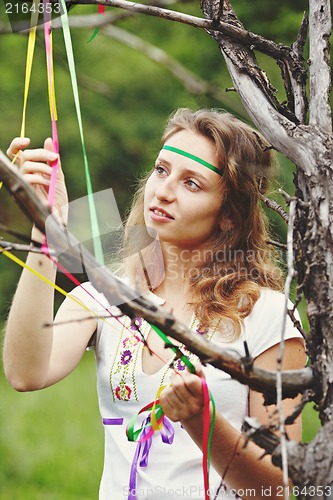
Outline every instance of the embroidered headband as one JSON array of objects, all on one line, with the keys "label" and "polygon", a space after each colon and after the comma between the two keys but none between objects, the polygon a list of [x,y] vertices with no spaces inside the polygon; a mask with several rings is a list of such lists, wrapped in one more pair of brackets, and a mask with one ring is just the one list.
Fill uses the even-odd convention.
[{"label": "embroidered headband", "polygon": [[166,145],[165,144],[162,148],[162,149],[174,152],[181,155],[193,160],[201,164],[220,175],[223,175],[223,172],[210,163],[204,160],[197,156],[187,152],[181,149]]}]

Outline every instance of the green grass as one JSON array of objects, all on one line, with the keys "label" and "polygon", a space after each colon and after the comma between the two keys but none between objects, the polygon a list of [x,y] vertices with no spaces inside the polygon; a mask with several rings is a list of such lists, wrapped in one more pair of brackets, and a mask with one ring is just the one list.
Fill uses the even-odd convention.
[{"label": "green grass", "polygon": [[0,378],[0,495],[2,500],[85,500],[97,498],[103,460],[103,432],[97,404],[95,366],[92,353],[87,353],[80,365],[67,379],[52,387],[41,391],[26,393],[17,393],[8,384],[2,374]]},{"label": "green grass", "polygon": [[[8,384],[2,374],[0,378],[0,496],[2,500],[90,500],[98,498],[98,490],[103,461],[103,431],[98,410],[95,383],[95,365],[92,353],[87,353],[78,367],[67,379],[48,389],[30,393],[17,393]],[[303,416],[303,439],[308,442],[314,437],[319,427],[319,421],[316,413],[311,406],[307,404]]]}]

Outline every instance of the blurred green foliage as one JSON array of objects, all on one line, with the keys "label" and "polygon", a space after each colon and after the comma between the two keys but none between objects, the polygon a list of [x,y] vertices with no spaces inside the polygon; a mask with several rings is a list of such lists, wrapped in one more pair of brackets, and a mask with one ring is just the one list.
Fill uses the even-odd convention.
[{"label": "blurred green foliage", "polygon": [[[72,35],[78,79],[85,138],[94,191],[113,188],[121,214],[125,212],[139,174],[153,162],[163,125],[169,113],[180,106],[199,107],[221,107],[248,119],[236,93],[227,92],[222,103],[205,95],[191,95],[177,78],[142,54],[100,33],[88,44],[93,29],[73,29]],[[92,356],[88,353],[82,363],[71,376],[56,386],[38,393],[19,394],[13,391],[0,376],[1,399],[0,404],[0,472],[1,498],[8,500],[80,500],[96,498],[103,457],[102,432],[97,409]],[[118,26],[126,29],[163,50],[198,76],[224,89],[233,86],[216,43],[203,31],[184,25],[146,16],[135,15],[118,22]],[[86,195],[82,153],[72,91],[61,29],[53,32],[55,59],[55,79],[58,110],[58,127],[62,161],[71,200]],[[1,35],[0,48],[0,148],[5,151],[13,137],[20,135],[27,39],[25,34]],[[271,2],[263,0],[234,0],[234,8],[247,29],[288,45],[295,40],[306,3],[302,0]],[[32,147],[39,147],[51,132],[48,106],[45,59],[42,32],[38,32],[27,112],[26,134],[31,137]],[[4,320],[21,270],[2,255],[0,259],[0,325]],[[30,225],[4,188],[0,192],[0,223],[29,235]],[[279,70],[276,64],[259,54],[260,63],[277,89],[280,101],[285,100]],[[289,193],[293,192],[293,165],[282,157],[279,184]],[[269,212],[274,238],[284,242],[286,226],[276,214]],[[306,410],[305,438],[310,441],[319,425],[312,409]],[[173,8],[201,17],[198,3],[191,1]],[[96,13],[97,7],[75,6],[69,16]],[[0,21],[8,25],[1,3]],[[283,204],[281,197],[275,191],[274,196]],[[10,239],[3,231],[2,237]]]}]

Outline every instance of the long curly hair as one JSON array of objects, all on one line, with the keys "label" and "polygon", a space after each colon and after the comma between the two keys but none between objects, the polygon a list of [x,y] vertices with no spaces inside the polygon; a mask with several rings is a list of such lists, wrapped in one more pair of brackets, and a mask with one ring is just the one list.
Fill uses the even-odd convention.
[{"label": "long curly hair", "polygon": [[[181,130],[188,130],[202,135],[210,140],[215,147],[220,169],[223,173],[217,181],[221,186],[222,197],[221,210],[224,219],[230,221],[230,226],[217,234],[215,240],[208,251],[203,252],[203,256],[188,277],[191,293],[191,304],[202,326],[210,326],[217,321],[223,320],[232,324],[233,338],[239,334],[242,321],[251,311],[260,294],[260,287],[266,287],[280,291],[282,284],[282,276],[274,250],[268,243],[268,222],[260,202],[260,195],[267,191],[270,179],[276,172],[275,156],[263,137],[255,130],[229,113],[216,110],[205,109],[193,111],[183,107],[170,116],[161,139],[162,145],[172,136]],[[151,175],[151,170],[141,179],[126,221],[124,247],[126,274],[134,284],[144,290],[154,290],[163,279],[163,266],[159,265],[161,256],[158,251],[158,242],[149,235],[145,227],[143,211],[144,207],[144,191],[147,178]]]}]

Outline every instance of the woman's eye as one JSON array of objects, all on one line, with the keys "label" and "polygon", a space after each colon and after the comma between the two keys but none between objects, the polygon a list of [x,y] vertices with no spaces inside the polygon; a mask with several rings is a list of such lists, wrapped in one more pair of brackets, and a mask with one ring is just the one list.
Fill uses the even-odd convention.
[{"label": "woman's eye", "polygon": [[161,165],[158,165],[154,167],[156,168],[154,169],[157,174],[160,175],[164,175],[162,174],[166,173],[165,167],[164,169]]},{"label": "woman's eye", "polygon": [[192,190],[194,191],[198,191],[201,190],[201,187],[194,181],[190,179],[186,181],[186,185]]}]

